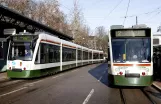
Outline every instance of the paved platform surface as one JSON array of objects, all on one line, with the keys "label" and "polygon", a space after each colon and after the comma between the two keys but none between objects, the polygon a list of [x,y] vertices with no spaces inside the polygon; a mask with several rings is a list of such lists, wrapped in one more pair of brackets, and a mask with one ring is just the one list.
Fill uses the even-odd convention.
[{"label": "paved platform surface", "polygon": [[7,74],[6,72],[2,72],[4,73],[0,73],[0,81],[2,81],[8,79]]},{"label": "paved platform surface", "polygon": [[154,81],[152,85],[154,86],[161,91],[161,82],[159,81]]}]

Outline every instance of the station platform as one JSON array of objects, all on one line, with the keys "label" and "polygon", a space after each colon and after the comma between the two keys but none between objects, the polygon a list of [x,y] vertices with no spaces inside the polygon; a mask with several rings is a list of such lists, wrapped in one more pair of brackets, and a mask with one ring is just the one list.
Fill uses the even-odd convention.
[{"label": "station platform", "polygon": [[154,81],[152,85],[156,87],[157,89],[161,91],[161,82],[159,81]]},{"label": "station platform", "polygon": [[0,73],[0,81],[2,81],[8,79],[7,74],[6,72],[2,72],[4,73]]}]

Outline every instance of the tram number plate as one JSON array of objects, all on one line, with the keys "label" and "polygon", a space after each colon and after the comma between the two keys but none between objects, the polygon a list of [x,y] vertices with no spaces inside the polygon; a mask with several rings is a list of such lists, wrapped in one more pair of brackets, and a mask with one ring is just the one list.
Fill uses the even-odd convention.
[{"label": "tram number plate", "polygon": [[136,73],[132,73],[130,74],[125,74],[125,77],[138,78],[140,77],[140,74]]},{"label": "tram number plate", "polygon": [[22,69],[12,69],[12,71],[18,72],[22,72]]}]

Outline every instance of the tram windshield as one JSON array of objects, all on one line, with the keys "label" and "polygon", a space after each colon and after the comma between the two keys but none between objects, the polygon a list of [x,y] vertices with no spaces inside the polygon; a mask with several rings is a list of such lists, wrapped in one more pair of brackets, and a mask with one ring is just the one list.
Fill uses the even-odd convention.
[{"label": "tram windshield", "polygon": [[150,38],[145,38],[139,39],[134,38],[130,39],[112,39],[112,47],[113,57],[113,61],[117,63],[128,62],[134,62],[147,63],[151,61],[151,42]]},{"label": "tram windshield", "polygon": [[9,53],[10,51],[9,55],[8,59],[9,57],[9,60],[16,60],[31,61],[32,59],[33,53],[33,49],[31,47],[31,43],[29,42],[12,42],[10,48]]}]

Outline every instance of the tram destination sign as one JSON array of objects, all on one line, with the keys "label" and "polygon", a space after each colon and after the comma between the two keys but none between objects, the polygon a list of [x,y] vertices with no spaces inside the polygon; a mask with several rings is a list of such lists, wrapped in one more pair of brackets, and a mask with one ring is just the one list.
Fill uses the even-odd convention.
[{"label": "tram destination sign", "polygon": [[17,36],[13,36],[12,40],[13,38],[13,41],[32,41],[34,38],[34,36],[24,35],[15,35]]},{"label": "tram destination sign", "polygon": [[117,30],[119,31],[115,31],[115,36],[118,37],[136,37],[139,36],[137,37],[146,36],[146,34],[145,30]]}]

